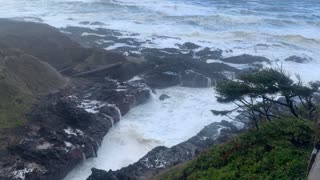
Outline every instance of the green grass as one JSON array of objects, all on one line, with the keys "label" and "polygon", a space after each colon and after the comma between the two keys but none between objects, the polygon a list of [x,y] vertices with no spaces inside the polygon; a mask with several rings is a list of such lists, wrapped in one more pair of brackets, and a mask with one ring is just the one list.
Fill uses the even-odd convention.
[{"label": "green grass", "polygon": [[31,107],[32,101],[32,96],[27,94],[22,93],[22,92],[15,88],[10,87],[9,85],[5,83],[0,81],[0,142],[2,136],[5,131],[11,128],[13,128],[24,124],[26,121],[25,115]]},{"label": "green grass", "polygon": [[245,180],[258,179],[264,180],[267,179],[306,179],[306,172],[310,153],[313,147],[313,131],[311,127],[311,123],[305,120],[288,118],[280,119],[273,122],[264,124],[259,131],[255,130],[251,130],[243,134],[224,144],[213,147],[193,160],[185,164],[173,168],[159,175],[154,179],[173,179],[202,180],[218,180],[216,179],[236,180],[247,179]]}]

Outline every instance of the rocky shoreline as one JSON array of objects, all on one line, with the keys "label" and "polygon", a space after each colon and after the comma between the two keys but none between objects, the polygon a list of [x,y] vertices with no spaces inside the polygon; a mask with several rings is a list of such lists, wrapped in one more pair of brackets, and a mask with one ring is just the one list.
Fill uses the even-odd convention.
[{"label": "rocky shoreline", "polygon": [[186,162],[190,160],[200,153],[206,151],[210,146],[226,142],[244,130],[246,128],[243,126],[235,126],[234,124],[227,121],[222,121],[220,122],[215,122],[203,128],[199,133],[188,140],[172,147],[168,148],[163,146],[159,146],[155,148],[143,157],[137,162],[133,164],[116,171],[106,171],[93,168],[92,173],[88,178],[88,180],[121,180],[138,179],[145,180],[152,179],[152,177],[176,165]]},{"label": "rocky shoreline", "polygon": [[[132,82],[119,85],[114,81],[106,80],[101,82],[93,81],[95,87],[102,86],[96,89],[91,89],[91,95],[74,93],[62,92],[55,94],[46,97],[37,104],[29,115],[31,121],[24,129],[25,134],[17,143],[7,148],[11,155],[7,160],[3,160],[1,164],[1,174],[2,178],[23,179],[61,179],[80,162],[87,158],[96,157],[96,153],[105,135],[112,126],[119,121],[121,116],[125,114],[131,107],[142,103],[148,99],[150,95],[150,91],[143,82]],[[95,97],[99,97],[100,101],[94,101]],[[121,91],[117,91],[119,86],[121,86]],[[112,85],[116,89],[111,89]],[[84,104],[87,107],[83,108]]]},{"label": "rocky shoreline", "polygon": [[[62,179],[78,164],[87,158],[96,157],[96,153],[104,137],[112,126],[116,123],[133,107],[147,101],[153,89],[180,86],[201,88],[213,86],[220,81],[236,77],[240,74],[261,68],[263,64],[270,63],[268,59],[259,56],[243,55],[226,58],[222,57],[222,50],[206,48],[202,48],[195,44],[186,42],[174,48],[157,49],[153,48],[141,48],[138,40],[134,38],[119,38],[120,32],[104,29],[91,29],[76,27],[69,27],[58,30],[45,24],[22,22],[0,19],[0,65],[6,68],[9,57],[15,57],[19,63],[24,60],[24,56],[8,54],[6,50],[18,49],[20,53],[30,56],[41,62],[45,63],[57,73],[48,77],[63,77],[64,86],[50,82],[50,88],[43,88],[50,79],[41,79],[35,83],[25,80],[15,88],[19,90],[23,87],[30,87],[37,83],[37,89],[46,89],[42,91],[30,90],[30,95],[34,100],[33,106],[26,116],[28,120],[24,125],[13,128],[6,132],[5,147],[0,149],[0,179],[17,180],[25,179],[29,180],[51,180]],[[157,147],[134,164],[117,171],[104,171],[93,169],[93,174],[87,179],[147,179],[165,169],[189,160],[212,145],[224,142],[242,131],[229,122],[223,121],[213,123],[205,128],[195,136],[186,141],[171,148]],[[116,43],[124,43],[131,46],[118,48],[114,52],[101,49]],[[22,78],[24,73],[16,73],[15,77]],[[37,71],[36,67],[30,71]]]}]

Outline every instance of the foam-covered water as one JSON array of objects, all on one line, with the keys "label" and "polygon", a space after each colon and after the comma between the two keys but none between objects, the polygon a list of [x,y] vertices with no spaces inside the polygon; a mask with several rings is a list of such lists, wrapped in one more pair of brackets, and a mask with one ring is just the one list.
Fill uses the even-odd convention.
[{"label": "foam-covered water", "polygon": [[[56,27],[64,27],[68,25],[77,25],[84,21],[94,22],[99,21],[105,25],[93,26],[132,32],[140,34],[139,39],[151,39],[155,44],[144,44],[145,46],[166,47],[175,46],[175,44],[190,41],[206,46],[224,49],[234,49],[233,53],[223,54],[227,56],[245,53],[263,55],[269,58],[283,59],[291,55],[307,56],[315,59],[319,57],[320,39],[320,1],[314,0],[201,0],[89,0],[0,0],[0,17],[16,17],[36,21],[42,20]],[[156,38],[160,36],[174,37],[172,38]]]},{"label": "foam-covered water", "polygon": [[[64,179],[69,180],[79,180],[86,179],[91,172],[92,167],[108,170],[110,169],[115,170],[128,165],[137,161],[149,151],[156,146],[162,145],[170,147],[186,140],[200,131],[205,126],[215,121],[219,121],[225,117],[217,116],[213,116],[210,110],[215,109],[220,110],[229,109],[230,105],[216,103],[215,98],[215,91],[211,88],[204,88],[200,89],[196,88],[174,87],[162,90],[157,90],[157,95],[153,94],[152,98],[146,103],[132,109],[119,123],[115,125],[105,137],[98,153],[98,158],[90,159],[75,169]],[[160,94],[166,94],[172,97],[163,101],[159,100]]]}]

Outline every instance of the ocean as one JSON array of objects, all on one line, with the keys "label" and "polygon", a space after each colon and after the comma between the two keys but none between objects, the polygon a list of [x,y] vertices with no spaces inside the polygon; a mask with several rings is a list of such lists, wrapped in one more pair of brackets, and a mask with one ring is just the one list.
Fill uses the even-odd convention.
[{"label": "ocean", "polygon": [[[314,58],[319,55],[317,50],[320,46],[320,1],[314,0],[211,0],[99,0],[0,0],[0,17],[21,18],[33,21],[41,21],[57,27],[64,27],[70,25],[81,26],[80,22],[88,21],[105,23],[99,27],[134,33],[139,33],[141,39],[153,38],[157,47],[168,47],[180,42],[192,41],[205,46],[223,49],[234,49],[233,54],[240,53],[260,54],[275,59],[280,59],[290,55],[310,56]],[[165,36],[170,38],[156,38]],[[227,56],[232,54],[224,54]]]},{"label": "ocean", "polygon": [[[152,40],[153,43],[142,43],[141,47],[153,47],[157,48],[174,47],[178,43],[193,42],[202,46],[233,51],[225,51],[222,55],[226,57],[243,54],[261,55],[285,65],[290,72],[299,69],[299,73],[308,80],[312,80],[311,76],[318,66],[319,68],[320,46],[320,1],[315,0],[201,0],[78,0],[0,0],[0,17],[6,18],[16,18],[47,23],[55,27],[82,26],[95,28],[99,27],[109,29],[119,30],[123,32],[136,33],[141,41]],[[299,65],[280,61],[292,55],[313,59],[314,61],[303,67]],[[84,25],[80,23],[87,22],[100,22],[104,25]]]}]

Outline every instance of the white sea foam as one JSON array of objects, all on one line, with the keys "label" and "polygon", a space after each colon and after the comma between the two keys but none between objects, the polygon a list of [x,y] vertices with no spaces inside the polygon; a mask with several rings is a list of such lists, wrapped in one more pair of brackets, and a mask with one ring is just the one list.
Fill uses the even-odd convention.
[{"label": "white sea foam", "polygon": [[[128,0],[38,0],[27,1],[13,0],[8,1],[0,0],[0,17],[17,17],[32,21],[41,21],[57,27],[64,27],[69,25],[90,27],[94,28],[98,26],[78,24],[83,21],[104,23],[101,27],[118,30],[125,32],[140,33],[135,38],[142,40],[151,40],[147,43],[143,43],[140,47],[151,47],[158,48],[175,47],[177,43],[194,42],[202,46],[215,47],[224,50],[233,49],[233,53],[223,53],[224,56],[247,53],[260,55],[275,59],[283,59],[291,55],[301,55],[305,54],[312,57],[315,61],[319,61],[320,54],[318,50],[320,46],[320,20],[319,1],[313,0],[304,1],[293,0],[288,3],[282,3],[282,1],[273,1],[270,5],[269,1],[250,1],[246,3],[236,0],[231,2],[227,1],[191,0],[142,0],[138,1]],[[114,49],[128,45],[124,43],[111,45],[106,49]],[[164,36],[173,38],[163,38]]]},{"label": "white sea foam", "polygon": [[[123,117],[123,119],[111,129],[105,137],[98,153],[98,158],[93,159],[89,159],[83,164],[79,166],[64,179],[69,180],[81,180],[87,178],[91,171],[89,170],[93,167],[107,170],[111,169],[115,170],[133,163],[138,160],[149,151],[156,146],[163,145],[170,147],[186,140],[200,131],[204,126],[216,121],[224,120],[224,117],[219,116],[215,116],[209,111],[212,109],[222,110],[230,108],[230,104],[218,104],[215,100],[215,92],[213,88],[205,88],[201,89],[195,88],[174,87],[157,91],[157,95],[153,94],[152,98],[146,103],[131,109],[129,113]],[[166,94],[172,97],[163,101],[158,99],[161,94]]]},{"label": "white sea foam", "polygon": [[102,37],[106,37],[106,35],[99,34],[95,33],[91,33],[85,32],[80,35],[82,36],[95,36]]}]

